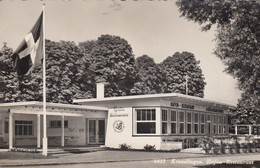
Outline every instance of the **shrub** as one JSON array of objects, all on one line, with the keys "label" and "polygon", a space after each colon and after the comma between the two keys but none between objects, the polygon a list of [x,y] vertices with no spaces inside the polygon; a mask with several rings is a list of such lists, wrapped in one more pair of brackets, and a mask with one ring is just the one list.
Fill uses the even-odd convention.
[{"label": "shrub", "polygon": [[214,143],[212,139],[208,137],[206,138],[201,138],[199,141],[199,146],[203,148],[202,149],[206,152],[207,155],[210,151],[211,149],[212,151]]},{"label": "shrub", "polygon": [[153,145],[148,145],[147,143],[144,147],[144,150],[147,151],[155,151],[156,150],[155,145],[151,146]]},{"label": "shrub", "polygon": [[128,145],[125,143],[121,144],[120,143],[119,148],[122,150],[130,150],[131,149],[131,145]]}]

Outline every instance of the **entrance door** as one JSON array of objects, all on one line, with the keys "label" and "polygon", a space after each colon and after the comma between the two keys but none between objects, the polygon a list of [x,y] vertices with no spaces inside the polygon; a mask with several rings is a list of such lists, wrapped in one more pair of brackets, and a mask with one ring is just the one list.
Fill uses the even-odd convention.
[{"label": "entrance door", "polygon": [[90,144],[104,144],[105,142],[105,120],[103,119],[89,119],[88,122],[89,123],[88,126],[88,131],[89,135],[88,142]]}]

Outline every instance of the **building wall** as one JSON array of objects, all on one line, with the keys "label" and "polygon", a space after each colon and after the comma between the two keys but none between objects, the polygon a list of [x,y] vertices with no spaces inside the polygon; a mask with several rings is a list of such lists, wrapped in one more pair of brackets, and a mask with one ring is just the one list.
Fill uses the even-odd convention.
[{"label": "building wall", "polygon": [[[86,119],[94,119],[98,118],[103,119],[106,121],[107,117],[107,112],[103,111],[96,111],[94,110],[90,111],[86,111],[86,113],[81,116],[66,116],[66,112],[70,112],[69,109],[64,109],[65,114],[64,120],[68,122],[68,126],[63,129],[65,134],[64,138],[65,146],[71,146],[78,145],[83,146],[87,143],[86,139],[87,135],[86,124]],[[35,115],[33,114],[21,114],[13,113],[13,143],[14,147],[23,146],[37,146],[37,111],[35,111]],[[52,115],[47,115],[47,126],[48,146],[61,146],[61,137],[62,133],[61,126],[51,126],[51,122],[56,124],[61,121],[62,117],[57,115],[58,116]],[[9,113],[8,110],[0,110],[0,146],[3,141],[7,146],[9,139],[9,130],[5,133],[5,129],[9,129]],[[43,117],[41,114],[41,142],[42,144],[43,130]],[[19,108],[20,111],[33,110],[31,109],[23,108]],[[21,133],[17,133],[18,127],[21,129],[22,135],[18,135]],[[58,112],[63,112],[60,108]],[[33,131],[28,131],[29,127]],[[25,136],[23,132],[27,132]],[[70,111],[75,113],[75,110]]]},{"label": "building wall", "polygon": [[141,149],[147,144],[151,144],[155,145],[158,150],[160,147],[161,138],[159,137],[136,137],[132,135],[133,133],[132,110],[131,106],[127,108],[115,108],[109,109],[108,113],[107,132],[106,141],[105,145],[108,147],[117,148],[119,148],[119,145],[124,144],[131,145],[132,148]]}]

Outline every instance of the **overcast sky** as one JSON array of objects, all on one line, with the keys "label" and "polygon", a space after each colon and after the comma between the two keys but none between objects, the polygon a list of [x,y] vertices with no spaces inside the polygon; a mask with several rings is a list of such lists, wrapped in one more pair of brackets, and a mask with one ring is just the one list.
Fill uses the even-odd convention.
[{"label": "overcast sky", "polygon": [[[235,105],[240,97],[241,92],[237,89],[237,81],[223,71],[225,67],[222,63],[213,53],[215,45],[214,38],[214,30],[203,32],[202,33],[198,24],[188,21],[184,18],[179,17],[180,14],[175,4],[175,0],[161,1],[157,1],[141,0],[137,1],[83,0],[50,0],[46,1],[46,38],[54,41],[58,41],[62,40],[80,42],[88,40],[96,39],[103,34],[117,35],[127,40],[132,47],[135,57],[146,54],[153,58],[156,63],[160,63],[167,57],[172,55],[176,52],[188,51],[194,54],[197,60],[200,60],[200,64],[207,83],[205,90],[205,98],[207,99]],[[15,49],[29,31],[41,13],[43,1],[37,0],[29,0],[25,1],[13,0],[0,1],[0,43],[7,42],[8,46]]]}]

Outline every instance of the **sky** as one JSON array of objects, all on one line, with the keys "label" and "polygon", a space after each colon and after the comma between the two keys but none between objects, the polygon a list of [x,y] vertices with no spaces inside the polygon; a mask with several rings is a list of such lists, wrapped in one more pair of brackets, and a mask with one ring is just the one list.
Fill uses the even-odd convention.
[{"label": "sky", "polygon": [[45,28],[46,38],[55,41],[63,40],[68,41],[81,42],[89,40],[95,40],[103,34],[115,35],[124,38],[131,45],[134,54],[136,58],[145,54],[153,58],[156,63],[159,63],[176,52],[181,52],[185,51],[193,53],[196,59],[200,61],[200,66],[206,82],[204,98],[233,105],[236,105],[241,93],[237,87],[237,81],[231,76],[224,72],[225,67],[221,61],[213,53],[215,46],[214,38],[215,32],[214,28],[206,32],[201,32],[201,26],[180,16],[175,0],[159,1],[140,0],[136,1],[132,0],[125,1],[113,0],[48,0],[44,1],[36,0],[0,0],[0,47],[5,41],[9,47],[16,48],[35,23],[41,12],[43,1],[45,4],[45,12],[46,16],[45,23]]}]

